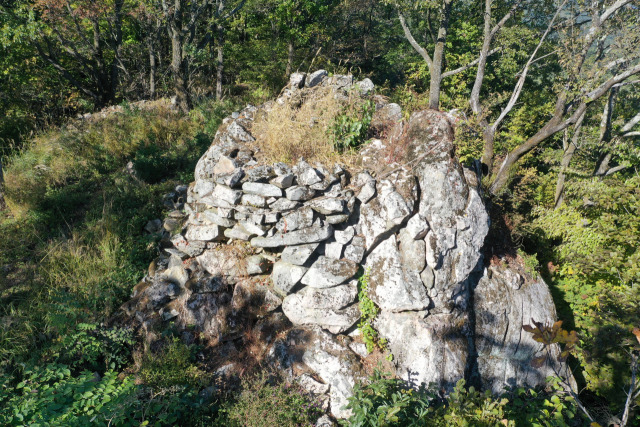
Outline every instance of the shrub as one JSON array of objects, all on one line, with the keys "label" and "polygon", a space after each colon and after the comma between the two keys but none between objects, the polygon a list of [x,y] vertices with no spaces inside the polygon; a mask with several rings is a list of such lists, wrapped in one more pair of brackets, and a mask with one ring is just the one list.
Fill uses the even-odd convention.
[{"label": "shrub", "polygon": [[118,371],[127,365],[130,360],[132,347],[135,343],[132,330],[123,328],[108,328],[94,324],[79,323],[74,332],[60,336],[51,350],[51,356],[55,357],[59,363],[64,363],[75,369],[82,368],[94,371],[104,372],[109,369]]},{"label": "shrub", "polygon": [[533,389],[518,388],[498,397],[494,396],[488,391],[483,393],[472,387],[467,388],[464,380],[459,380],[445,400],[440,398],[440,394],[435,387],[427,387],[423,384],[417,389],[410,387],[406,382],[375,370],[367,384],[357,384],[347,406],[352,412],[352,416],[342,424],[354,427],[375,426],[440,426],[444,427],[459,426],[558,426],[583,425],[583,420],[576,417],[576,409],[572,399],[563,395],[563,391],[557,380],[550,380],[551,394],[541,393]]},{"label": "shrub", "polygon": [[[332,88],[323,88],[310,92],[304,91],[296,96],[302,97],[282,104],[274,104],[270,110],[257,118],[253,125],[252,132],[256,139],[262,153],[268,161],[278,161],[293,163],[303,156],[308,161],[320,161],[328,164],[337,159],[340,151],[362,143],[368,129],[369,117],[373,110],[369,104],[354,94],[350,94],[348,98],[342,99]],[[349,161],[349,156],[341,158],[344,161]],[[298,107],[297,102],[303,103]]]},{"label": "shrub", "polygon": [[168,342],[163,349],[156,354],[146,354],[143,359],[142,366],[139,373],[140,377],[144,383],[155,388],[167,388],[184,385],[197,386],[203,385],[208,378],[206,374],[199,370],[197,366],[193,363],[192,348],[183,344],[178,338],[172,337]]},{"label": "shrub", "polygon": [[219,425],[248,427],[269,426],[290,426],[313,425],[322,413],[318,402],[314,402],[311,397],[298,386],[286,384],[277,378],[270,377],[264,373],[244,380],[241,385],[242,391],[236,399],[223,405],[221,412],[221,417],[218,421]]}]

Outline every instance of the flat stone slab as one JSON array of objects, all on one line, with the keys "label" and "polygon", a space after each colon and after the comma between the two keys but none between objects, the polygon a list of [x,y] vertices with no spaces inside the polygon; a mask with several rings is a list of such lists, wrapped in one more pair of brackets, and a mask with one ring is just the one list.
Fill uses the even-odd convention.
[{"label": "flat stone slab", "polygon": [[255,247],[272,248],[283,246],[301,245],[304,244],[321,242],[333,236],[334,229],[330,224],[326,226],[316,226],[302,229],[286,233],[277,233],[270,237],[256,237],[251,240],[251,245]]},{"label": "flat stone slab", "polygon": [[305,207],[286,214],[285,213],[276,225],[276,229],[280,232],[285,233],[313,226],[314,212],[310,207]]},{"label": "flat stone slab", "polygon": [[306,205],[320,214],[327,215],[339,214],[344,213],[346,204],[344,200],[338,198],[326,197],[322,197],[311,200]]},{"label": "flat stone slab", "polygon": [[252,194],[260,196],[267,198],[272,197],[282,197],[283,193],[282,189],[274,185],[270,184],[259,183],[251,182],[245,182],[242,186],[242,191],[247,194]]},{"label": "flat stone slab", "polygon": [[322,255],[311,267],[302,279],[302,283],[313,288],[329,288],[337,286],[352,278],[356,273],[358,269],[358,265],[354,262],[346,259],[336,260]]},{"label": "flat stone slab", "polygon": [[294,246],[289,246],[284,249],[281,255],[281,259],[286,262],[296,265],[304,265],[310,258],[319,246],[319,243],[312,243],[310,244]]},{"label": "flat stone slab", "polygon": [[188,227],[187,231],[185,236],[188,241],[196,240],[201,241],[208,241],[221,240],[223,236],[223,232],[221,227],[217,225],[214,224],[210,225],[192,225]]}]

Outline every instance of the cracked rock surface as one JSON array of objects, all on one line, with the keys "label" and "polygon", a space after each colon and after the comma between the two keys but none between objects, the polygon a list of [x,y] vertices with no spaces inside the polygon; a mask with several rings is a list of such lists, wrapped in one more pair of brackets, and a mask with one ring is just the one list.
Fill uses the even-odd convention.
[{"label": "cracked rock surface", "polygon": [[[291,163],[262,164],[256,156],[261,146],[252,133],[252,123],[271,105],[249,106],[225,119],[208,150],[197,163],[194,182],[170,195],[171,211],[166,220],[147,223],[148,231],[161,234],[160,257],[150,266],[148,275],[135,288],[131,300],[122,307],[122,315],[132,319],[150,349],[162,338],[162,328],[172,321],[184,340],[200,339],[211,351],[210,365],[227,372],[247,358],[249,349],[292,381],[299,381],[328,403],[329,412],[340,419],[350,415],[344,408],[356,382],[366,378],[368,367],[375,365],[356,329],[361,316],[358,305],[359,276],[366,271],[368,279],[367,295],[381,311],[373,324],[394,356],[390,369],[414,385],[435,383],[447,392],[461,377],[479,382],[482,387],[499,393],[505,386],[540,385],[556,366],[531,367],[528,362],[541,347],[521,329],[532,320],[550,323],[557,318],[547,285],[540,279],[532,280],[504,262],[496,264],[483,259],[484,242],[489,230],[489,217],[472,171],[464,169],[454,156],[454,129],[446,114],[431,110],[414,113],[404,122],[399,105],[378,101],[374,120],[389,126],[388,138],[370,140],[360,149],[358,167],[351,170],[343,165],[324,165],[301,159]],[[333,89],[337,96],[370,96],[375,87],[370,80],[355,82],[352,76],[330,76],[321,69],[313,74],[295,73],[277,102],[304,102],[320,89]]]}]

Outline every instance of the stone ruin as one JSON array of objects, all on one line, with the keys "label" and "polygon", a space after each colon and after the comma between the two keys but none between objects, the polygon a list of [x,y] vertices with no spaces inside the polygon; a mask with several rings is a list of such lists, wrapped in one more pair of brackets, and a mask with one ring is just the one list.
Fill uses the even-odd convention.
[{"label": "stone ruin", "polygon": [[557,320],[554,305],[546,284],[541,279],[533,280],[506,263],[488,264],[481,254],[490,225],[475,171],[463,168],[454,156],[454,117],[432,110],[415,113],[405,122],[400,107],[372,94],[372,81],[354,82],[352,76],[328,76],[324,70],[308,75],[296,73],[277,102],[281,103],[322,87],[373,99],[377,107],[372,124],[383,123],[390,129],[386,138],[370,140],[361,150],[357,171],[337,165],[312,164],[302,159],[292,166],[283,163],[267,164],[258,160],[259,147],[250,131],[256,116],[274,105],[249,106],[225,119],[212,144],[196,165],[195,182],[172,193],[166,201],[173,209],[165,220],[149,224],[148,231],[162,233],[161,254],[124,308],[124,314],[136,324],[151,351],[160,339],[160,331],[170,322],[182,332],[183,341],[208,343],[208,363],[221,375],[235,375],[251,360],[267,363],[317,396],[335,418],[349,417],[344,407],[355,383],[363,380],[383,356],[368,353],[359,330],[358,275],[367,272],[369,297],[381,310],[373,325],[386,341],[394,359],[386,367],[413,384],[434,383],[447,391],[462,377],[497,393],[507,386],[540,385],[560,367],[548,364],[534,369],[529,362],[542,348],[521,327],[532,320],[549,323]]}]

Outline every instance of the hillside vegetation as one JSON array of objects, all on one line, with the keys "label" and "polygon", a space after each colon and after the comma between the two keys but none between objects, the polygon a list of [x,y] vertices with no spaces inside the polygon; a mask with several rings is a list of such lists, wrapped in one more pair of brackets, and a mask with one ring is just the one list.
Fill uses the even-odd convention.
[{"label": "hillside vegetation", "polygon": [[[202,360],[203,344],[186,345],[171,327],[164,332],[170,345],[150,352],[116,316],[158,253],[158,236],[144,230],[148,222],[171,212],[177,187],[192,182],[195,164],[210,145],[223,118],[249,104],[260,104],[281,94],[292,72],[325,68],[330,75],[349,74],[375,81],[378,95],[401,105],[405,116],[428,107],[450,112],[456,120],[456,153],[461,163],[480,172],[492,223],[484,254],[488,263],[504,259],[522,266],[531,277],[542,277],[550,287],[564,332],[576,331],[577,342],[554,336],[564,347],[579,389],[571,391],[552,378],[544,390],[516,389],[495,397],[461,383],[446,397],[427,387],[416,391],[381,371],[356,389],[349,425],[573,425],[637,425],[639,419],[640,265],[640,30],[639,0],[557,1],[509,0],[468,1],[200,0],[150,1],[10,0],[0,7],[0,425],[310,425],[323,413],[308,393],[267,371],[246,372],[235,384],[221,383]],[[348,102],[340,106],[330,97],[319,100],[313,112],[276,104],[254,127],[270,160],[294,162],[300,157],[349,162],[351,151],[373,136],[385,138],[384,130],[368,129],[373,104]]]}]

